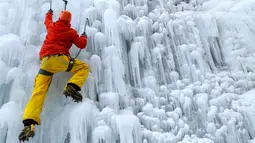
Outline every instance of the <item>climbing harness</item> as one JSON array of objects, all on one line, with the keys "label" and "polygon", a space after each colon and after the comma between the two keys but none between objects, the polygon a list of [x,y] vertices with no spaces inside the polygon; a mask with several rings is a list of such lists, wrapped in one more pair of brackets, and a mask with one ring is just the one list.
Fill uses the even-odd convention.
[{"label": "climbing harness", "polygon": [[68,67],[66,71],[68,72],[72,70],[73,67],[75,62],[75,58],[71,58],[70,56],[70,61]]},{"label": "climbing harness", "polygon": [[[71,71],[72,67],[73,68],[75,61],[75,60],[79,55],[82,49],[80,49],[78,53],[75,57],[75,58],[70,57],[70,62],[68,67],[66,71],[68,72]],[[85,33],[87,25],[89,24],[89,20],[87,17],[86,20],[84,29],[84,33]]]}]

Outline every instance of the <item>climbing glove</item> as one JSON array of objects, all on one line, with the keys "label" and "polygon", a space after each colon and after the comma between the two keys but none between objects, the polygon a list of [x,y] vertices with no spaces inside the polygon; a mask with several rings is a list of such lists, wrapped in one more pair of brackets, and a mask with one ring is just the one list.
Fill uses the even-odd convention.
[{"label": "climbing glove", "polygon": [[49,9],[48,12],[53,13],[53,10],[51,9]]},{"label": "climbing glove", "polygon": [[82,33],[82,37],[83,36],[87,37],[87,35],[85,31]]}]

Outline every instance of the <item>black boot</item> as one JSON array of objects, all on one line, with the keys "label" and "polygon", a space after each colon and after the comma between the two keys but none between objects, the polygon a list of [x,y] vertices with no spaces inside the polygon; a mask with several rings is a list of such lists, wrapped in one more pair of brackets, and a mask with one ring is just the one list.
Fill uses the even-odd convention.
[{"label": "black boot", "polygon": [[32,124],[28,126],[24,126],[24,128],[19,135],[19,140],[24,142],[26,139],[28,142],[29,138],[33,138],[35,134],[34,131],[35,126],[36,125]]},{"label": "black boot", "polygon": [[77,91],[80,91],[80,87],[79,87],[76,85],[72,83],[68,83],[67,87],[66,88],[63,93],[66,97],[70,96],[74,101],[75,102],[81,102],[83,98],[82,95]]}]

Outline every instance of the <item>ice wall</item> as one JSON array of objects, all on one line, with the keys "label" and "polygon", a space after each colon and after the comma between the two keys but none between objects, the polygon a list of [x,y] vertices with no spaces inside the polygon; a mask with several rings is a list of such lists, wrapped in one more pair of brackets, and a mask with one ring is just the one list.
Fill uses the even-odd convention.
[{"label": "ice wall", "polygon": [[[90,20],[86,31],[89,41],[87,48],[83,50],[78,58],[90,64],[91,72],[85,85],[82,89],[82,93],[86,98],[84,102],[77,104],[62,96],[62,92],[67,80],[71,75],[63,72],[55,75],[47,96],[41,118],[43,125],[36,127],[36,136],[29,142],[44,143],[147,143],[185,143],[189,142],[198,143],[246,143],[255,137],[252,109],[248,102],[245,106],[250,109],[247,113],[241,104],[243,100],[241,94],[255,87],[254,62],[255,2],[251,0],[240,1],[236,0],[144,0],[73,0],[68,3],[67,9],[73,13],[72,27],[82,33],[86,18]],[[0,67],[1,71],[0,80],[0,143],[16,143],[19,132],[22,128],[21,118],[23,109],[31,94],[34,80],[40,66],[38,54],[46,33],[43,21],[45,14],[49,8],[49,1],[41,0],[0,0]],[[54,20],[58,19],[58,13],[64,8],[64,3],[60,0],[53,0]],[[71,50],[72,56],[77,55],[78,49],[74,46]]]}]

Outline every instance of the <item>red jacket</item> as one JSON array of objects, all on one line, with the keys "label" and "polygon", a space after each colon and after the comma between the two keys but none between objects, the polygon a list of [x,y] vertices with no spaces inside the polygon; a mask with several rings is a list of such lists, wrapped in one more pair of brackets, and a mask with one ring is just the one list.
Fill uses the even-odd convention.
[{"label": "red jacket", "polygon": [[87,37],[83,36],[79,36],[76,30],[72,29],[70,23],[65,21],[59,20],[55,22],[52,21],[52,13],[50,12],[49,11],[46,15],[46,17],[44,23],[46,25],[47,33],[46,38],[44,42],[40,51],[40,59],[45,56],[55,54],[61,54],[70,55],[69,50],[71,48],[72,44],[75,44],[78,48],[83,49],[86,47],[87,43]]}]

